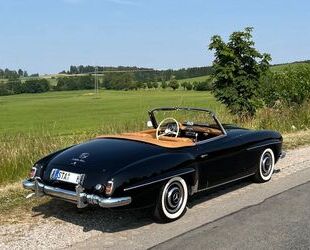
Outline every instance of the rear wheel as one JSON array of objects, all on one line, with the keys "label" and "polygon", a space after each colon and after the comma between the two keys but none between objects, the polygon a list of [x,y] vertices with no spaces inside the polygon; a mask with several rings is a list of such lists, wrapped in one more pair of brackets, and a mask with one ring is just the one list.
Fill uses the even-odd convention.
[{"label": "rear wheel", "polygon": [[265,182],[270,180],[272,176],[274,170],[275,160],[274,154],[272,150],[273,149],[268,148],[266,149],[265,149],[261,155],[259,165],[257,169],[254,177],[255,181],[260,182]]},{"label": "rear wheel", "polygon": [[154,214],[155,219],[160,222],[168,222],[179,219],[186,211],[186,206],[188,198],[188,190],[187,185],[184,179],[180,177],[174,177],[169,180],[161,189],[159,195],[155,209]]}]

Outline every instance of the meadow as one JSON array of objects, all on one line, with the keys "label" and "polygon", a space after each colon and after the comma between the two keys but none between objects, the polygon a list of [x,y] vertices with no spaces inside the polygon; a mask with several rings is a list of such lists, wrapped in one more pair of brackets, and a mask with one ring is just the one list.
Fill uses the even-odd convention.
[{"label": "meadow", "polygon": [[92,138],[100,134],[107,134],[146,129],[146,123],[148,119],[147,111],[155,107],[166,106],[188,106],[209,108],[216,112],[223,123],[236,123],[244,127],[262,129],[274,129],[283,132],[291,132],[297,130],[307,130],[310,126],[310,104],[305,104],[297,111],[292,109],[280,110],[261,109],[254,119],[240,121],[229,113],[223,105],[217,102],[210,92],[206,92],[175,90],[150,90],[128,91],[113,91],[101,90],[98,96],[89,91],[51,92],[39,94],[25,94],[0,97],[0,185],[10,183],[25,178],[34,162],[43,156],[58,149]]}]

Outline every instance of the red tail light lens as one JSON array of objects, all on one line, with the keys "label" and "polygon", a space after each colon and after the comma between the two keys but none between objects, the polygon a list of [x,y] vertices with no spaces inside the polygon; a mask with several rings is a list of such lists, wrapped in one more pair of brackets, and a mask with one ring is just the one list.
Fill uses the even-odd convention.
[{"label": "red tail light lens", "polygon": [[29,176],[32,180],[34,178],[37,170],[35,167],[32,167],[30,173],[29,172]]}]

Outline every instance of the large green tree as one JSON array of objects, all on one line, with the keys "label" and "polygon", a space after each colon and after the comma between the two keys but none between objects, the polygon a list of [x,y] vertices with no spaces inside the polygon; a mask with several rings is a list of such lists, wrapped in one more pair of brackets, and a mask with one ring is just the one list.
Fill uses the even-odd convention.
[{"label": "large green tree", "polygon": [[216,98],[227,106],[232,113],[242,117],[253,116],[260,105],[259,96],[259,87],[261,77],[268,71],[271,58],[269,54],[264,53],[262,54],[254,47],[255,43],[252,39],[252,34],[253,28],[248,27],[243,30],[245,31],[234,32],[229,36],[229,40],[226,44],[220,36],[216,35],[211,38],[209,49],[215,51],[215,60],[213,61],[214,75],[215,79],[213,89]]},{"label": "large green tree", "polygon": [[175,90],[179,88],[179,84],[177,80],[175,79],[174,79],[170,80],[170,82],[168,83],[168,87],[173,88],[171,89]]}]

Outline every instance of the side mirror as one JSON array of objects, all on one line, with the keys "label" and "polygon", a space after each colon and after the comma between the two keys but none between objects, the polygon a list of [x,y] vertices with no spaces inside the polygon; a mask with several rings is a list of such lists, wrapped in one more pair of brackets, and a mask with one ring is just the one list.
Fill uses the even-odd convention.
[{"label": "side mirror", "polygon": [[153,128],[153,125],[151,121],[147,121],[147,127],[149,128]]}]

